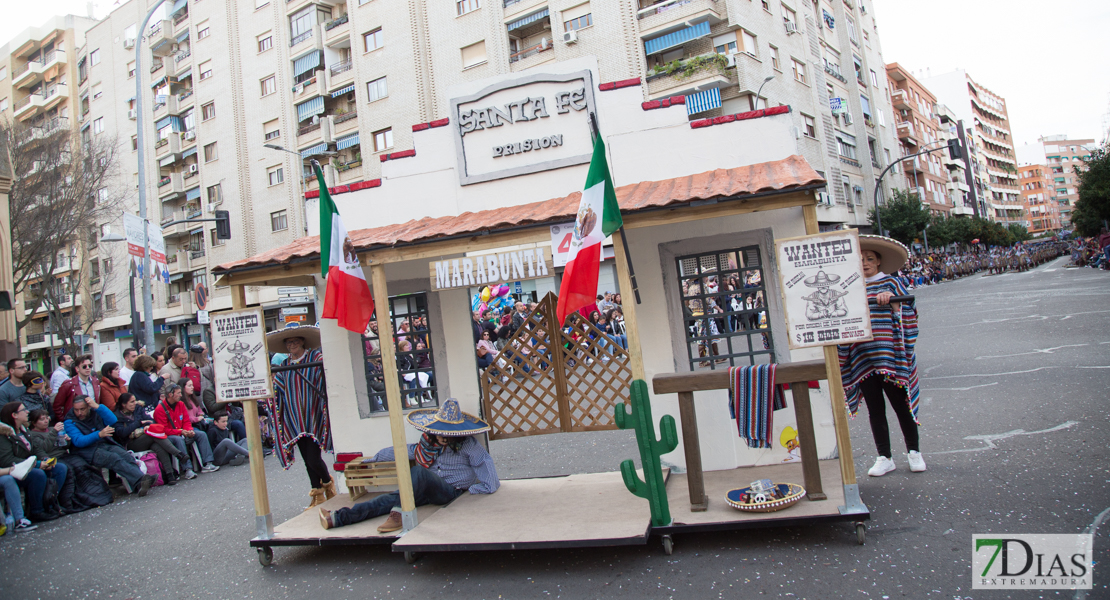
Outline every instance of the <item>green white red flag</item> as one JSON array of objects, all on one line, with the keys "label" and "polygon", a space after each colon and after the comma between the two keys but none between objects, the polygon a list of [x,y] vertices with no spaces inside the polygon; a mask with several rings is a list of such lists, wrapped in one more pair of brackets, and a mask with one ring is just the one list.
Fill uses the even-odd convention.
[{"label": "green white red flag", "polygon": [[336,207],[331,198],[319,164],[313,161],[313,167],[319,183],[321,274],[327,281],[322,318],[337,319],[339,327],[361,334],[365,332],[374,312],[374,302],[353,245]]},{"label": "green white red flag", "polygon": [[568,315],[596,301],[603,240],[620,228],[623,224],[605,156],[605,146],[599,134],[594,144],[594,150],[569,246],[568,261],[565,266],[560,289],[557,310],[558,323],[563,324]]}]

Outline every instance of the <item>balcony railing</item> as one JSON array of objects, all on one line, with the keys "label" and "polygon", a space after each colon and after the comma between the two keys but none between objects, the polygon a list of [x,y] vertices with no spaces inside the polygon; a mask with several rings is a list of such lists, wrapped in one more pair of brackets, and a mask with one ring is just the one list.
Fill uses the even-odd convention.
[{"label": "balcony railing", "polygon": [[46,333],[36,333],[34,334],[28,334],[26,338],[28,345],[43,343],[45,340]]},{"label": "balcony railing", "polygon": [[344,72],[351,70],[353,67],[353,60],[346,61],[334,64],[330,67],[330,71],[332,75],[337,75]]},{"label": "balcony railing", "polygon": [[314,30],[310,29],[303,33],[298,35],[292,39],[290,43],[290,47],[296,46],[296,45],[309,39],[313,36]]},{"label": "balcony railing", "polygon": [[204,257],[206,252],[204,248],[200,248],[202,249],[191,251],[190,254],[190,260],[194,260],[198,258]]},{"label": "balcony railing", "polygon": [[840,72],[839,65],[832,63],[825,59],[824,64],[824,68],[825,72],[846,84],[847,80]]},{"label": "balcony railing", "polygon": [[689,4],[694,0],[667,0],[663,2],[658,2],[645,8],[639,10],[636,18],[641,19],[657,14],[671,10],[683,5]]},{"label": "balcony railing", "polygon": [[191,50],[186,50],[178,53],[174,58],[175,63],[178,63],[187,58],[191,57]]},{"label": "balcony railing", "polygon": [[154,73],[163,68],[163,61],[157,61],[152,64],[152,65],[150,69],[150,73]]},{"label": "balcony railing", "polygon": [[329,31],[335,28],[348,22],[349,20],[348,14],[345,14],[327,23],[324,27],[325,31]]},{"label": "balcony railing", "polygon": [[552,50],[553,46],[550,41],[544,40],[538,44],[511,54],[509,58],[510,63],[515,62],[546,51]]},{"label": "balcony railing", "polygon": [[298,129],[298,136],[305,135],[321,128],[321,121],[316,123],[302,126]]},{"label": "balcony railing", "polygon": [[41,101],[44,97],[40,94],[31,94],[15,103],[13,106],[13,111],[18,111],[26,106],[31,103],[33,98],[38,97]]},{"label": "balcony railing", "polygon": [[189,13],[186,11],[181,14],[174,17],[173,22],[175,26],[179,24],[185,20],[189,17]]},{"label": "balcony railing", "polygon": [[338,125],[338,124],[357,118],[357,112],[353,111],[346,113],[334,116],[334,123]]}]

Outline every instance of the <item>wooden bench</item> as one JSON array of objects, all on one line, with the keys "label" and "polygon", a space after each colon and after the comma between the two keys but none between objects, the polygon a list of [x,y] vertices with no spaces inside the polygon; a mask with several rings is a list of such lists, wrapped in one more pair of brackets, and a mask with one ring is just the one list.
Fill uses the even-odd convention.
[{"label": "wooden bench", "polygon": [[[370,458],[363,458],[359,455],[343,463],[338,462],[334,465],[335,471],[343,473],[351,500],[355,501],[371,491],[393,491],[399,488],[395,461],[371,462]],[[409,461],[411,467],[415,462]]]}]

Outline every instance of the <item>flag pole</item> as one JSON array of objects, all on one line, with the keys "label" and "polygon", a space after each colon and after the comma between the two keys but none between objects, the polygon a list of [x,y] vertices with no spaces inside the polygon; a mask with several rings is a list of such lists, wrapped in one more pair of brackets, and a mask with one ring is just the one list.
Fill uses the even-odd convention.
[{"label": "flag pole", "polygon": [[[641,304],[641,300],[636,276],[629,249],[626,241],[626,237],[622,219],[622,223],[617,232],[619,234],[617,240],[622,249],[634,298],[636,304]],[[590,113],[590,122],[592,138],[595,143],[600,135],[595,113]]]}]

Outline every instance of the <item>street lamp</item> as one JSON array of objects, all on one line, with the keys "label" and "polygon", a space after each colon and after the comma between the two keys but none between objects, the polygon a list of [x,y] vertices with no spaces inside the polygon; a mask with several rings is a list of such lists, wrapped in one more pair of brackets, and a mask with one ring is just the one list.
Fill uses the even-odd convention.
[{"label": "street lamp", "polygon": [[757,91],[754,102],[754,110],[758,110],[758,106],[761,92],[763,86],[774,79],[774,75],[772,74],[764,79]]},{"label": "street lamp", "polygon": [[[304,161],[310,158],[304,156],[299,152],[287,149],[281,146],[274,144],[263,144],[264,148],[286,152],[295,155],[300,159],[302,168],[297,175],[299,183],[299,187],[301,194],[301,201],[304,202],[307,191],[305,184],[304,169]],[[316,154],[321,156],[332,157],[337,156],[338,152],[325,150]],[[308,229],[308,221],[307,206],[306,204],[304,225],[306,233]]]},{"label": "street lamp", "polygon": [[[129,271],[129,300],[131,323],[131,330],[133,347],[137,352],[141,346],[138,333],[139,323],[138,314],[135,309],[135,303],[134,262],[128,259]],[[109,233],[100,238],[100,242],[107,243],[121,242],[126,241],[125,237],[116,233]]]},{"label": "street lamp", "polygon": [[[884,176],[896,165],[905,160],[946,148],[946,145],[920,152],[904,156],[890,163],[881,173],[876,182],[873,200],[876,217],[876,226],[878,230],[878,235],[884,235],[881,222],[881,215],[879,210],[878,195],[881,189],[881,182]],[[937,140],[939,141],[928,143],[925,147],[933,144],[940,143],[948,144],[946,140]]]}]

